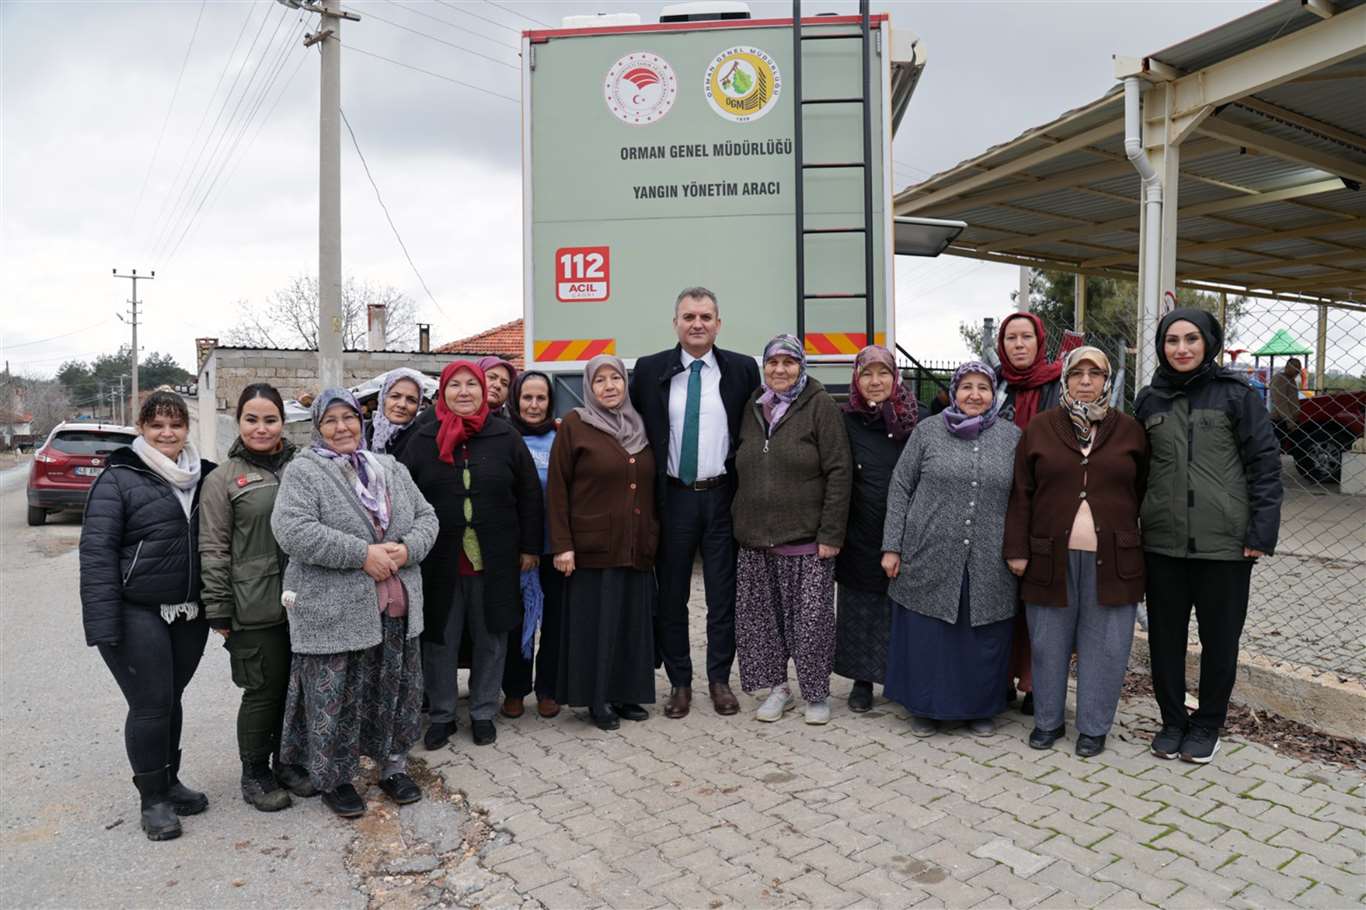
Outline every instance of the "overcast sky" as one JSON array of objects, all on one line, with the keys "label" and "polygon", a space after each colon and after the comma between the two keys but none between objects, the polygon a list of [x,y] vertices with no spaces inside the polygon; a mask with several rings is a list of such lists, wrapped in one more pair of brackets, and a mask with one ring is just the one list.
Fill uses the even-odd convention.
[{"label": "overcast sky", "polygon": [[[316,272],[318,57],[293,38],[305,21],[271,0],[128,2],[2,1],[0,9],[0,252],[4,273],[0,352],[18,374],[51,375],[63,360],[113,351],[128,335],[113,314],[125,306],[129,283],[111,278],[111,268],[158,271],[155,282],[138,284],[145,306],[140,337],[144,351],[166,351],[192,369],[194,337],[226,335],[240,300],[260,301],[295,276]],[[519,106],[518,97],[517,30],[573,13],[638,12],[648,23],[663,3],[566,0],[562,2],[353,0],[365,22],[345,24],[343,43],[478,87],[467,87],[356,52],[343,52],[343,105],[397,227],[440,306],[431,303],[402,255],[348,139],[343,138],[343,261],[346,275],[397,286],[418,300],[437,344],[519,316],[522,304]],[[1113,86],[1111,54],[1148,54],[1256,8],[1251,2],[873,2],[925,42],[929,63],[894,143],[898,189],[1097,97]],[[897,262],[900,343],[924,358],[962,358],[958,320],[1005,310],[1018,274],[1013,268],[948,257]],[[217,121],[220,103],[240,70],[239,96],[261,58],[266,68]],[[788,16],[791,3],[750,0],[755,16]],[[807,0],[806,12],[856,11],[856,2]],[[256,118],[238,138],[238,126],[259,102]]]}]

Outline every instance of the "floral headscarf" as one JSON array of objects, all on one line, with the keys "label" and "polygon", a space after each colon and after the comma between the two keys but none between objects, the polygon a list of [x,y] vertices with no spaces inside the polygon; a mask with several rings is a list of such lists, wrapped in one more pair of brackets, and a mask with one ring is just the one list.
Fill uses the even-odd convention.
[{"label": "floral headscarf", "polygon": [[[892,439],[899,442],[907,438],[915,426],[918,416],[918,408],[915,399],[899,377],[894,357],[888,349],[880,345],[870,345],[865,347],[856,355],[848,399],[842,407],[845,412],[860,415],[867,424],[872,425],[881,422]],[[863,371],[873,364],[882,364],[892,373],[894,386],[889,398],[878,404],[868,403],[859,387],[858,381]]]},{"label": "floral headscarf", "polygon": [[770,429],[776,426],[791,405],[799,397],[806,387],[808,379],[806,357],[802,342],[791,334],[780,334],[769,341],[763,351],[762,362],[766,363],[770,359],[778,355],[788,356],[799,362],[799,377],[789,389],[783,392],[778,392],[769,387],[765,379],[762,383],[763,392],[758,399]]},{"label": "floral headscarf", "polygon": [[[950,434],[958,438],[970,440],[975,439],[995,422],[999,414],[1003,396],[994,392],[994,373],[991,367],[981,361],[968,361],[956,369],[951,379],[949,390],[949,405],[941,412]],[[956,398],[959,387],[964,377],[974,373],[981,375],[993,386],[993,400],[987,411],[975,416],[969,416],[959,408]]]},{"label": "floral headscarf", "polygon": [[[1109,359],[1104,352],[1094,346],[1084,346],[1075,349],[1068,354],[1063,365],[1060,406],[1068,413],[1079,445],[1085,448],[1094,441],[1095,426],[1102,422],[1109,413],[1109,402],[1113,381]],[[1081,402],[1072,398],[1067,387],[1067,377],[1087,361],[1104,370],[1106,377],[1102,389],[1094,402]]]},{"label": "floral headscarf", "polygon": [[359,417],[362,412],[358,401],[349,390],[340,388],[327,388],[312,403],[312,451],[328,459],[347,463],[354,471],[352,487],[362,505],[382,531],[388,528],[390,519],[388,498],[383,467],[374,454],[365,450],[363,440],[358,433],[358,448],[349,453],[340,453],[331,448],[322,435],[320,428],[323,417],[331,406],[339,403],[345,405]]},{"label": "floral headscarf", "polygon": [[420,403],[422,398],[423,378],[422,374],[409,368],[396,368],[388,373],[381,386],[374,415],[372,419],[372,433],[370,445],[371,450],[382,453],[386,451],[390,440],[412,425],[412,420],[416,420],[416,415],[405,424],[396,424],[389,420],[385,412],[385,401],[393,386],[400,381],[410,381],[416,386]]}]

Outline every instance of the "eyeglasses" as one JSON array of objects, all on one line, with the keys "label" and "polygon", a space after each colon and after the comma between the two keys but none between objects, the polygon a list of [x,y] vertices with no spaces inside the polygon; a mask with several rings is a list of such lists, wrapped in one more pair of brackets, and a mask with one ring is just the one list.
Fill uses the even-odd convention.
[{"label": "eyeglasses", "polygon": [[1102,382],[1110,375],[1105,371],[1089,369],[1079,369],[1068,372],[1068,378],[1079,377]]}]

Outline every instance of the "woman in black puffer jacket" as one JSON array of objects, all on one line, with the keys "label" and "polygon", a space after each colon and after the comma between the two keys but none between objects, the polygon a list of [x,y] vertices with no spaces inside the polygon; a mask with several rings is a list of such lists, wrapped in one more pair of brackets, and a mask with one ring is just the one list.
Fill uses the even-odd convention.
[{"label": "woman in black puffer jacket", "polygon": [[206,797],[180,783],[181,697],[203,653],[209,627],[199,607],[200,587],[197,508],[202,481],[215,465],[202,459],[188,442],[189,416],[185,401],[174,393],[158,391],[146,398],[138,417],[139,436],[130,447],[114,451],[106,469],[93,486],[87,502],[80,544],[80,587],[86,644],[97,647],[129,704],[125,733],[126,747],[142,806],[141,823],[150,840],[165,840],[180,836],[179,816],[200,813],[208,807]]}]

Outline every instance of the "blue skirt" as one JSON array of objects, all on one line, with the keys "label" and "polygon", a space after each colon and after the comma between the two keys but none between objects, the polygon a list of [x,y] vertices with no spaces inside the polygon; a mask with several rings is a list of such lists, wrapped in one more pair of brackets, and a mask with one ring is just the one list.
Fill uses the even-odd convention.
[{"label": "blue skirt", "polygon": [[1005,684],[1015,618],[976,627],[971,626],[968,577],[965,570],[961,585],[958,618],[953,624],[919,614],[894,603],[884,696],[901,704],[912,715],[942,720],[967,720],[992,717],[1006,708]]}]

